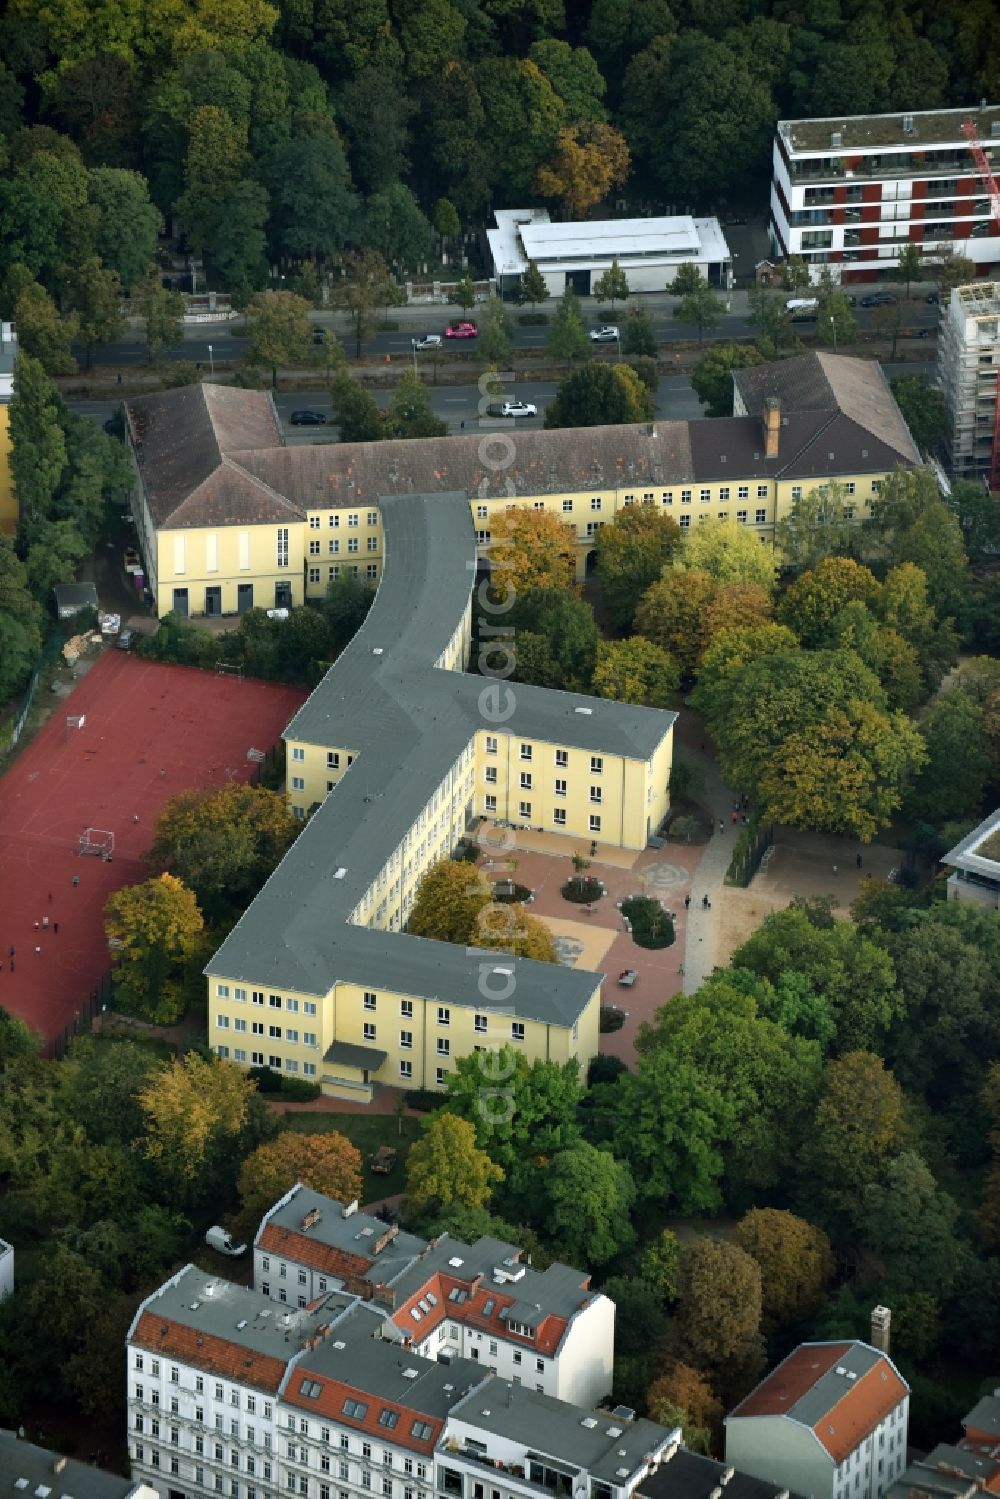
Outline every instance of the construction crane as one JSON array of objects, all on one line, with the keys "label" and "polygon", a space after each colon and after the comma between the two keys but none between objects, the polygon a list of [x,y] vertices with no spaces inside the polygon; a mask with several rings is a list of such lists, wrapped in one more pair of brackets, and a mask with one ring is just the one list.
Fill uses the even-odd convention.
[{"label": "construction crane", "polygon": [[[973,119],[969,118],[963,122],[962,127],[977,167],[978,174],[988,194],[992,219],[1000,227],[1000,189],[989,158],[979,138],[977,127]],[[1000,492],[1000,366],[997,370],[997,385],[989,482],[992,493]]]}]

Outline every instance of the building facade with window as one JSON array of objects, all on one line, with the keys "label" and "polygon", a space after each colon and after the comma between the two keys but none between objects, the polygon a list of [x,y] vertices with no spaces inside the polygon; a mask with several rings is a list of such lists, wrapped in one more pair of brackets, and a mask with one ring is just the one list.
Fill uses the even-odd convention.
[{"label": "building facade with window", "polygon": [[386,1318],[386,1334],[427,1359],[467,1358],[528,1389],[579,1404],[596,1405],[612,1386],[615,1308],[608,1298],[590,1289],[590,1274],[556,1262],[540,1272],[524,1261],[519,1247],[486,1237],[469,1246],[444,1234],[431,1244],[357,1210],[357,1204],[342,1204],[300,1185],[293,1188],[264,1216],[254,1244],[254,1283],[257,1290],[283,1304],[303,1307],[332,1289],[372,1297]]},{"label": "building facade with window", "polygon": [[881,115],[778,121],[774,143],[769,232],[775,257],[802,256],[815,283],[825,268],[843,282],[870,280],[891,271],[903,245],[914,243],[930,262],[948,250],[974,261],[978,275],[987,275],[1000,259],[1000,226],[962,125],[971,121],[986,157],[1000,167],[1000,105],[979,107]]},{"label": "building facade with window", "polygon": [[[570,430],[519,430],[514,443],[508,422],[483,418],[477,433],[407,441],[286,447],[270,394],[204,384],[126,402],[126,437],[137,477],[132,512],[156,610],[197,616],[234,615],[253,607],[285,607],[323,598],[330,581],[347,576],[378,583],[385,552],[384,500],[436,494],[457,497],[471,510],[480,560],[488,559],[493,519],[511,505],[547,512],[565,521],[575,536],[578,580],[583,580],[596,562],[596,536],[624,507],[654,506],[687,529],[719,516],[746,525],[766,543],[791,503],[791,490],[833,480],[870,484],[879,474],[867,443],[822,445],[823,424],[787,396],[784,413],[790,416],[776,449],[766,445],[762,406],[743,406],[732,417]],[[802,359],[852,372],[852,384],[867,384],[902,422],[879,368],[874,362],[829,355],[807,355]],[[901,462],[920,461],[906,435],[905,452],[890,442],[882,475]],[[345,756],[350,747],[331,744],[330,751]],[[835,391],[828,412],[837,414]]]},{"label": "building facade with window", "polygon": [[949,423],[947,441],[949,472],[958,478],[985,480],[994,489],[1000,486],[1000,431],[997,426],[1000,404],[1000,280],[955,287],[943,312],[938,349],[937,381],[947,404]]},{"label": "building facade with window", "polygon": [[380,1307],[343,1294],[328,1293],[304,1309],[282,1310],[261,1293],[217,1280],[189,1264],[143,1302],[129,1330],[127,1352],[129,1448],[133,1477],[165,1499],[438,1499],[534,1499],[571,1490],[576,1499],[628,1499],[656,1462],[678,1444],[679,1434],[645,1421],[622,1419],[562,1401],[531,1387],[528,1376],[503,1379],[479,1361],[454,1353],[422,1358],[392,1329]]},{"label": "building facade with window", "polygon": [[726,1418],[726,1463],[751,1476],[774,1483],[809,1499],[880,1499],[906,1468],[909,1388],[888,1356],[867,1344],[857,1341],[802,1344],[784,1359]]}]

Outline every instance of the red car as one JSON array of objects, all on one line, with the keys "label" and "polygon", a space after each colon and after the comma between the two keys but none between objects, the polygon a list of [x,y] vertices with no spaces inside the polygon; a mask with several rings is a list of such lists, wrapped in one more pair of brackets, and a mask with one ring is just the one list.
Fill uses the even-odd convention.
[{"label": "red car", "polygon": [[463,321],[446,327],[445,332],[445,338],[476,338],[478,334],[477,326],[473,322]]}]

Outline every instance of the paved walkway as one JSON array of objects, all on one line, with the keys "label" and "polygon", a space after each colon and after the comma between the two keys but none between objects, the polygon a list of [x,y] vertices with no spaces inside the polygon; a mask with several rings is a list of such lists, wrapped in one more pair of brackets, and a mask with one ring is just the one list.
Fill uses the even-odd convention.
[{"label": "paved walkway", "polygon": [[712,908],[723,894],[725,877],[741,825],[732,825],[731,816],[735,795],[723,780],[716,761],[703,742],[696,742],[692,735],[701,732],[697,722],[692,723],[690,714],[682,714],[677,725],[677,746],[683,759],[697,767],[704,777],[704,793],[699,799],[704,807],[714,815],[714,831],[703,851],[694,874],[691,889],[691,904],[684,932],[683,973],[683,993],[690,994],[697,990],[716,966],[716,911],[703,909],[702,900],[707,895]]}]

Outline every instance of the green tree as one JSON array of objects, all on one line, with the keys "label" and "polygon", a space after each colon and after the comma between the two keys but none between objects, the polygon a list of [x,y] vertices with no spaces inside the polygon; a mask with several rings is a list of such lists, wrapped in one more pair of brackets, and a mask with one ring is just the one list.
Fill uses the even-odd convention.
[{"label": "green tree", "polygon": [[686,1364],[674,1361],[649,1387],[646,1401],[650,1418],[671,1429],[681,1425],[685,1449],[710,1457],[722,1419],[722,1407],[704,1376]]},{"label": "green tree", "polygon": [[833,1272],[833,1259],[828,1238],[820,1229],[789,1212],[771,1208],[751,1209],[737,1225],[733,1241],[757,1262],[761,1272],[763,1330],[768,1334],[788,1325],[804,1326],[810,1323],[822,1306]]},{"label": "green tree", "polygon": [[392,393],[385,415],[386,434],[399,439],[438,437],[446,435],[448,430],[447,422],[435,415],[432,409],[427,389],[415,371],[407,369],[400,377]]},{"label": "green tree", "polygon": [[775,544],[786,565],[799,568],[814,567],[825,559],[854,552],[862,546],[862,539],[858,526],[847,516],[848,508],[853,512],[854,506],[843,483],[831,480],[813,488],[794,500],[788,513],[779,520],[776,527]]},{"label": "green tree", "polygon": [[529,260],[521,277],[515,293],[515,301],[520,305],[530,304],[534,311],[538,303],[548,300],[550,294],[544,277],[533,260]]},{"label": "green tree", "polygon": [[914,782],[907,804],[914,815],[934,824],[978,816],[986,786],[991,776],[992,764],[986,741],[983,710],[964,690],[956,689],[939,696],[931,703],[918,724],[926,749],[926,762]]},{"label": "green tree", "polygon": [[265,169],[272,205],[271,228],[276,250],[287,255],[309,258],[321,264],[340,254],[351,238],[358,213],[358,206],[342,145],[335,135],[325,132],[285,142],[273,153]]},{"label": "green tree", "polygon": [[246,312],[245,323],[250,346],[246,359],[251,365],[270,367],[273,388],[277,388],[279,366],[307,362],[312,348],[311,325],[308,318],[309,304],[302,298],[290,292],[261,292],[254,297]]},{"label": "green tree", "polygon": [[715,328],[721,320],[723,310],[721,301],[704,277],[698,272],[698,282],[692,281],[690,289],[684,292],[674,314],[681,322],[693,325],[697,328],[699,346],[702,342],[704,330]]},{"label": "green tree", "polygon": [[144,282],[154,261],[158,238],[163,231],[163,218],[150,199],[148,182],[139,172],[113,167],[95,167],[88,173],[88,200],[97,212],[94,249],[103,266],[117,273],[122,286],[128,289],[137,288]]},{"label": "green tree", "polygon": [[198,949],[204,922],[194,894],[171,874],[163,874],[138,885],[125,887],[110,896],[105,907],[105,930],[114,954],[113,967],[117,1000],[125,1010],[159,1024],[172,1024],[182,1016],[186,1000],[181,981],[182,968]]},{"label": "green tree", "polygon": [[500,366],[509,360],[512,348],[512,325],[509,313],[500,297],[494,295],[490,297],[482,313],[479,324],[478,348],[483,358],[493,365]]},{"label": "green tree", "polygon": [[243,288],[259,289],[267,278],[267,242],[265,230],[270,210],[267,191],[258,183],[247,178],[233,183],[222,202],[218,221],[206,247],[212,264],[225,284],[232,290]]},{"label": "green tree", "polygon": [[379,308],[383,306],[392,283],[389,271],[382,257],[372,249],[346,255],[344,263],[345,278],[336,295],[336,300],[348,315],[354,332],[356,357],[360,358],[363,344],[374,329]]},{"label": "green tree", "polygon": [[623,352],[628,355],[639,356],[655,360],[658,354],[659,347],[650,313],[644,304],[636,303],[629,308],[625,321],[621,341]]},{"label": "green tree", "polygon": [[891,271],[892,278],[905,285],[905,296],[908,301],[910,297],[911,283],[923,278],[924,263],[918,245],[908,242],[900,248]]},{"label": "green tree", "polygon": [[126,1039],[110,1045],[89,1036],[81,1036],[75,1040],[65,1061],[64,1102],[67,1116],[85,1130],[88,1139],[95,1145],[114,1144],[130,1147],[142,1134],[145,1122],[138,1098],[162,1063],[148,1048]]},{"label": "green tree", "polygon": [[530,680],[521,673],[526,639],[531,636],[544,642],[556,675],[554,686],[575,691],[586,691],[591,680],[599,636],[593,610],[587,602],[566,588],[540,587],[518,592],[513,608],[507,618],[514,632],[513,643],[516,656],[519,680]]},{"label": "green tree", "polygon": [[705,408],[705,414],[712,418],[733,415],[733,370],[754,366],[766,361],[754,346],[729,344],[714,346],[700,358],[691,373],[691,384],[699,400]]},{"label": "green tree", "polygon": [[411,1148],[406,1165],[406,1192],[408,1205],[413,1213],[424,1214],[458,1207],[483,1208],[495,1189],[504,1179],[504,1173],[475,1142],[475,1131],[472,1124],[452,1113],[440,1112],[427,1122],[420,1138]]},{"label": "green tree", "polygon": [[694,569],[679,571],[670,568],[642,594],[633,623],[636,631],[666,651],[679,665],[683,671],[693,671],[708,642],[708,635],[705,623],[705,611],[716,594],[716,584],[706,571]]},{"label": "green tree", "polygon": [[210,246],[221,219],[221,203],[243,175],[248,162],[246,125],[238,124],[226,110],[215,105],[205,105],[194,108],[187,122],[188,144],[184,170],[184,190],[176,205],[189,239],[198,250]]},{"label": "green tree", "polygon": [[476,291],[475,282],[467,271],[450,289],[448,293],[448,303],[457,306],[467,313],[476,305]]},{"label": "green tree", "polygon": [[546,410],[545,428],[592,426],[633,423],[652,420],[654,408],[651,395],[634,370],[629,365],[595,362],[572,373],[560,383],[555,397]]},{"label": "green tree", "polygon": [[331,402],[334,420],[337,426],[341,441],[350,443],[379,441],[386,436],[386,418],[371,393],[346,370],[342,370],[335,377],[331,385]]},{"label": "green tree", "polygon": [[846,296],[832,283],[828,288],[821,287],[818,299],[817,318],[817,335],[819,342],[836,350],[855,343],[857,339],[857,324]]},{"label": "green tree", "polygon": [[187,1201],[193,1199],[210,1179],[213,1159],[224,1153],[230,1157],[245,1128],[256,1083],[234,1065],[190,1051],[186,1056],[167,1065],[154,1074],[138,1098],[145,1118],[145,1133],[140,1148],[169,1189]]},{"label": "green tree", "polygon": [[120,337],[126,328],[126,321],[121,311],[122,291],[117,270],[103,268],[96,256],[85,259],[71,270],[66,279],[66,299],[78,318],[79,335],[85,347],[85,368],[90,368],[94,345],[109,343]]},{"label": "green tree", "polygon": [[162,355],[182,342],[183,334],[184,298],[180,293],[163,287],[159,277],[153,273],[134,293],[135,304],[144,326],[144,334],[149,362],[153,363]]},{"label": "green tree", "polygon": [[[20,534],[26,550],[43,521],[51,515],[54,499],[67,467],[67,447],[63,421],[64,405],[39,360],[22,351],[15,364],[13,397],[10,405],[11,471],[18,504]],[[26,583],[23,569],[5,537],[0,540],[0,609],[20,618],[36,631],[41,623],[39,607],[32,603],[26,614],[21,612],[28,601],[22,596]]]},{"label": "green tree", "polygon": [[756,331],[756,346],[767,359],[773,359],[785,350],[802,346],[785,305],[786,299],[783,294],[767,287],[752,287],[748,293],[749,322]]},{"label": "green tree", "polygon": [[75,373],[77,367],[70,346],[78,331],[78,320],[74,313],[62,318],[53,300],[47,291],[37,283],[33,282],[21,289],[14,305],[14,318],[16,323],[21,354],[31,356],[38,360],[46,373],[54,375]]},{"label": "green tree", "polygon": [[247,907],[289,848],[300,830],[283,797],[266,789],[232,781],[218,790],[186,790],[168,801],[156,820],[154,840],[147,856],[153,867],[167,869],[192,890],[202,910],[211,917]]},{"label": "green tree", "polygon": [[476,1144],[510,1175],[523,1161],[545,1159],[576,1144],[581,1136],[577,1116],[580,1093],[579,1067],[575,1058],[564,1064],[536,1058],[531,1063],[507,1044],[458,1059],[447,1080],[447,1108],[474,1126]]},{"label": "green tree", "polygon": [[628,1166],[608,1151],[581,1142],[557,1153],[550,1162],[545,1175],[548,1209],[546,1217],[547,1228],[569,1263],[605,1264],[634,1241],[630,1212],[636,1196],[635,1186]]},{"label": "green tree", "polygon": [[677,665],[664,650],[640,635],[626,640],[602,642],[598,645],[592,688],[595,695],[626,703],[634,703],[657,708],[668,708],[680,687],[680,674]]},{"label": "green tree", "polygon": [[422,212],[412,191],[399,181],[385,186],[368,199],[363,216],[363,242],[383,256],[387,262],[402,269],[419,269],[430,257],[432,242],[431,226]]},{"label": "green tree", "polygon": [[881,591],[877,580],[871,570],[852,559],[841,557],[826,557],[819,561],[790,585],[777,607],[779,620],[790,627],[807,648],[831,644],[835,622],[847,605],[856,601],[875,609],[879,604]]},{"label": "green tree", "polygon": [[955,287],[973,282],[976,277],[975,266],[973,261],[954,250],[952,246],[938,248],[933,264],[927,268],[932,270],[937,283],[942,300],[947,300]]},{"label": "green tree", "polygon": [[709,520],[687,534],[682,548],[671,564],[676,571],[703,571],[718,584],[756,584],[770,593],[774,587],[779,564],[772,550],[762,546],[753,531],[736,521]]},{"label": "green tree", "polygon": [[[624,301],[631,294],[626,273],[621,269],[618,260],[614,258],[609,268],[593,282],[591,290],[593,296],[602,302],[610,302],[613,312],[616,301]],[[646,350],[637,350],[634,352],[646,352]]]},{"label": "green tree", "polygon": [[947,508],[954,514],[960,525],[966,551],[973,562],[981,562],[1000,547],[1000,511],[982,484],[971,480],[953,479],[950,492],[944,499]]},{"label": "green tree", "polygon": [[408,925],[409,932],[414,935],[459,944],[465,944],[474,930],[480,913],[490,900],[489,886],[484,876],[465,861],[443,860],[432,866],[420,881]]},{"label": "green tree", "polygon": [[541,70],[556,93],[565,103],[570,118],[574,120],[606,120],[606,111],[601,103],[606,92],[606,83],[591,52],[585,47],[572,47],[566,42],[549,36],[533,43],[528,56]]},{"label": "green tree", "polygon": [[808,286],[810,281],[810,272],[808,264],[801,255],[793,255],[788,257],[782,269],[782,279],[785,289],[793,297]]},{"label": "green tree", "polygon": [[448,198],[443,197],[438,199],[434,209],[433,218],[433,224],[436,232],[446,244],[458,237],[461,231],[461,223],[457,210]]},{"label": "green tree", "polygon": [[761,1273],[757,1262],[736,1244],[700,1237],[682,1246],[679,1279],[679,1305],[671,1326],[671,1345],[698,1369],[728,1385],[735,1380],[744,1383],[763,1368],[763,1344],[760,1332],[763,1302]]},{"label": "green tree", "polygon": [[350,577],[332,579],[328,586],[323,608],[334,648],[340,650],[352,639],[364,622],[374,600],[375,592],[372,587],[359,579]]},{"label": "green tree", "polygon": [[903,1091],[879,1057],[862,1051],[849,1053],[828,1064],[812,1130],[801,1153],[801,1196],[814,1209],[807,1214],[835,1232],[860,1226],[865,1220],[864,1189],[879,1178],[890,1159],[902,1150],[906,1137]]},{"label": "green tree", "polygon": [[679,550],[683,536],[675,521],[652,506],[630,505],[619,510],[610,524],[601,527],[596,536],[596,576],[599,582],[603,612],[615,630],[627,630],[632,623],[637,601],[660,576],[664,568]]},{"label": "green tree", "polygon": [[662,1303],[672,1302],[678,1294],[681,1245],[675,1233],[668,1229],[664,1229],[643,1249],[640,1259],[639,1270],[641,1279],[656,1290]]},{"label": "green tree", "polygon": [[891,382],[892,391],[902,414],[918,447],[925,452],[937,447],[948,434],[949,420],[946,402],[943,393],[931,384],[926,374],[896,376]]},{"label": "green tree", "polygon": [[930,1170],[918,1154],[907,1150],[888,1163],[883,1181],[872,1181],[865,1190],[865,1241],[882,1260],[893,1292],[913,1295],[931,1289],[936,1297],[947,1298],[961,1272],[961,1248],[956,1233],[958,1207],[952,1198],[939,1188]]},{"label": "green tree", "polygon": [[684,262],[678,266],[672,279],[666,286],[667,292],[674,297],[682,298],[698,290],[705,283],[705,279],[697,265],[692,262]]},{"label": "green tree", "polygon": [[552,322],[548,345],[548,353],[552,358],[564,360],[571,366],[574,361],[588,359],[593,349],[585,328],[578,300],[571,287],[567,286],[558,305]]}]

